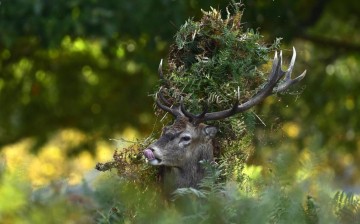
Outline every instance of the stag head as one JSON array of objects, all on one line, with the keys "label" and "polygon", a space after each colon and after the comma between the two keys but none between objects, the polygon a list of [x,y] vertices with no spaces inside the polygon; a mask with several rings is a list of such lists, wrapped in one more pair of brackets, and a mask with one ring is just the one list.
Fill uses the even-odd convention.
[{"label": "stag head", "polygon": [[[207,157],[208,160],[212,160],[212,147],[206,147],[213,144],[211,142],[217,131],[215,127],[203,124],[195,125],[190,122],[187,117],[180,117],[174,121],[173,125],[165,127],[161,136],[158,140],[149,146],[144,152],[148,160],[151,165],[160,165],[176,167],[182,167],[186,166],[188,161],[197,158],[202,158]],[[168,150],[162,150],[164,149],[170,149]]]},{"label": "stag head", "polygon": [[[213,161],[213,148],[212,140],[218,130],[214,127],[203,124],[208,121],[224,119],[245,111],[258,104],[272,94],[284,91],[304,78],[306,71],[292,80],[291,75],[295,63],[296,55],[295,47],[293,50],[293,55],[289,66],[286,71],[282,71],[282,51],[279,55],[276,51],[268,80],[262,89],[258,91],[255,95],[245,102],[240,102],[240,98],[239,89],[237,92],[234,105],[230,108],[222,111],[209,112],[205,109],[201,114],[195,115],[186,110],[182,98],[177,105],[171,105],[167,99],[163,96],[161,87],[156,96],[156,103],[159,108],[173,115],[176,118],[173,124],[164,128],[160,138],[143,151],[150,165],[164,166],[168,168],[164,175],[164,179],[170,179],[175,188],[182,187],[196,187],[200,181],[204,176],[204,171],[199,162],[203,160]],[[159,75],[163,80],[162,67],[162,60],[159,66]]]}]

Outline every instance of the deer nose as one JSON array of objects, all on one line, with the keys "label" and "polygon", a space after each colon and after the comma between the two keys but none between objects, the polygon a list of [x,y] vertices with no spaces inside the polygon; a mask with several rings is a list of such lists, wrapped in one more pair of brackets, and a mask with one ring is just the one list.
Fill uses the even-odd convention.
[{"label": "deer nose", "polygon": [[154,160],[155,158],[155,156],[153,152],[154,150],[152,148],[148,148],[144,150],[143,153],[146,158],[150,161],[150,160]]}]

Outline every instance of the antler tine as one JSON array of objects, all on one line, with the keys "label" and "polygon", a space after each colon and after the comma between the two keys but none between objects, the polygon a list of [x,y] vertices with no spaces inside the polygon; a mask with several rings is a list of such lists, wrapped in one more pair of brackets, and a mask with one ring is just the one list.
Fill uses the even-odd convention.
[{"label": "antler tine", "polygon": [[[278,54],[276,50],[275,53],[272,66],[271,72],[269,76],[269,80],[275,79],[274,78],[274,77],[277,73],[277,72],[279,69],[279,63]],[[282,54],[283,53],[280,53],[280,57]],[[280,61],[281,63],[281,60]]]},{"label": "antler tine", "polygon": [[156,93],[156,105],[161,109],[167,112],[172,113],[172,111],[170,107],[168,107],[161,103],[160,98],[157,96],[162,94],[160,93]]},{"label": "antler tine", "polygon": [[[162,94],[162,87],[160,87],[160,89],[158,93],[156,95],[156,105],[161,109],[171,114],[176,117],[183,116],[178,108],[174,108],[170,107],[170,103],[166,100]],[[169,106],[164,105],[161,101],[162,101]],[[159,95],[160,97],[160,98],[158,97]]]},{"label": "antler tine", "polygon": [[233,105],[230,111],[228,112],[231,113],[236,113],[236,111],[240,103],[240,87],[238,86],[236,93],[235,103]]},{"label": "antler tine", "polygon": [[238,86],[236,94],[236,100],[232,108],[232,111],[236,111],[239,105],[240,101],[240,87]]},{"label": "antler tine", "polygon": [[[293,46],[293,53],[291,61],[288,70],[284,71],[281,69],[282,65],[282,53],[280,50],[280,56],[276,51],[274,57],[271,72],[268,81],[263,89],[262,89],[257,93],[252,98],[245,102],[239,105],[240,92],[238,87],[237,95],[237,99],[232,108],[225,110],[217,112],[208,113],[204,114],[201,118],[199,118],[200,122],[212,120],[217,120],[226,118],[238,113],[245,111],[249,109],[255,105],[261,102],[267,97],[272,94],[283,91],[287,89],[292,85],[298,82],[303,79],[306,73],[306,69],[300,76],[294,79],[291,79],[291,73],[293,69],[295,63],[296,57],[296,52]],[[275,87],[279,81],[285,74],[285,78],[284,82],[275,88]]]},{"label": "antler tine", "polygon": [[201,122],[203,118],[206,114],[208,110],[208,105],[206,104],[203,110],[204,111],[197,115],[193,114],[186,110],[185,106],[184,105],[183,97],[181,97],[180,105],[181,111],[184,115],[190,119],[190,121],[194,123],[195,124],[197,124]]},{"label": "antler tine", "polygon": [[158,71],[159,76],[160,80],[161,83],[165,85],[163,86],[169,87],[169,81],[164,78],[166,77],[164,77],[162,69],[163,59],[161,59],[159,64]]},{"label": "antler tine", "polygon": [[287,89],[292,85],[298,82],[304,78],[306,73],[306,70],[300,75],[294,79],[291,79],[291,74],[295,63],[296,57],[296,51],[294,47],[293,48],[293,53],[291,61],[288,69],[285,73],[285,81],[275,88],[274,87],[273,93],[276,93],[281,92]]},{"label": "antler tine", "polygon": [[280,72],[279,77],[280,80],[286,73],[285,71],[282,71],[282,51],[280,51],[280,67],[279,74]]},{"label": "antler tine", "polygon": [[164,79],[163,75],[162,68],[163,59],[161,59],[159,64],[158,71],[159,76],[162,81]]},{"label": "antler tine", "polygon": [[274,88],[273,93],[277,93],[282,92],[286,90],[291,86],[294,84],[295,84],[302,80],[305,76],[307,71],[305,70],[303,73],[294,79],[289,78],[288,80],[286,77],[285,82],[284,82],[280,85],[278,87]]},{"label": "antler tine", "polygon": [[197,115],[198,119],[200,119],[204,117],[208,111],[208,104],[205,104],[205,105],[201,114]]},{"label": "antler tine", "polygon": [[181,97],[180,103],[180,107],[181,111],[184,115],[192,120],[194,120],[196,117],[197,116],[189,112],[185,109],[183,97]]},{"label": "antler tine", "polygon": [[[170,107],[171,107],[171,103],[164,97],[162,93],[160,95],[159,93],[160,100],[165,103],[165,106]],[[162,90],[162,87],[160,87],[159,92],[163,91]]]},{"label": "antler tine", "polygon": [[[176,117],[183,116],[183,115],[179,107],[175,107],[173,108],[172,104],[164,97],[162,93],[163,87],[160,87],[159,91],[156,94],[156,105],[161,109],[171,114]],[[162,70],[162,67],[163,59],[161,59],[159,64],[158,71],[159,77],[161,81],[165,82],[165,84],[168,84],[164,78]]]}]

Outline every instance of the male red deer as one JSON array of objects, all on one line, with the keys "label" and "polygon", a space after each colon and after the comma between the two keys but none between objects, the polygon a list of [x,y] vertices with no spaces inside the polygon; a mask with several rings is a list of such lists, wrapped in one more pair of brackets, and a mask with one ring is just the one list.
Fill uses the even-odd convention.
[{"label": "male red deer", "polygon": [[[192,187],[197,188],[199,183],[205,174],[201,164],[199,162],[203,160],[209,161],[213,161],[213,147],[212,140],[216,134],[217,128],[203,124],[207,121],[224,119],[238,113],[243,112],[258,104],[271,94],[281,92],[287,89],[304,78],[306,71],[294,79],[290,78],[295,63],[296,55],[295,47],[293,53],[289,68],[285,71],[281,70],[282,64],[282,53],[280,50],[280,55],[276,52],[273,61],[271,72],[267,82],[263,88],[255,94],[252,98],[245,102],[240,102],[239,91],[237,94],[237,100],[231,108],[221,111],[208,113],[206,110],[202,113],[198,115],[194,115],[186,110],[182,101],[176,106],[170,104],[163,96],[160,89],[156,97],[156,103],[158,107],[174,116],[175,120],[173,124],[164,128],[162,133],[159,139],[153,143],[143,152],[149,163],[156,166],[165,166],[164,178],[166,182],[171,182],[173,187],[177,188],[184,187]],[[162,63],[160,63],[159,70],[160,77],[162,77]],[[284,76],[286,77],[280,82]]]}]

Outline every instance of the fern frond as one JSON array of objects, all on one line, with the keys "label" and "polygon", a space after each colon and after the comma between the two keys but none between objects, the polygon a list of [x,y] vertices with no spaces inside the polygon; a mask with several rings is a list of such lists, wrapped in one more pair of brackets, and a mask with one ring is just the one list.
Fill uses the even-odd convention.
[{"label": "fern frond", "polygon": [[333,203],[334,211],[338,218],[341,223],[360,223],[360,201],[358,197],[350,193],[348,193],[341,191],[337,191],[333,199]]}]

